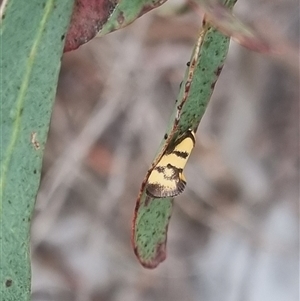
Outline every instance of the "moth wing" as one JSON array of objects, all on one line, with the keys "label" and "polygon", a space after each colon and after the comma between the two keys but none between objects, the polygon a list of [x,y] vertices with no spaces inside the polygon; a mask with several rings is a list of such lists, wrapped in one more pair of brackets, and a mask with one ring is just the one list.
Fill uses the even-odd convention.
[{"label": "moth wing", "polygon": [[177,183],[177,194],[175,195],[178,195],[183,192],[186,186],[186,180],[183,174],[181,173],[179,177],[179,181]]},{"label": "moth wing", "polygon": [[146,187],[146,192],[149,196],[157,198],[174,197],[178,195],[184,191],[186,184],[186,182],[184,176],[180,173],[176,179],[169,180],[162,184],[161,182],[152,183],[148,183]]}]

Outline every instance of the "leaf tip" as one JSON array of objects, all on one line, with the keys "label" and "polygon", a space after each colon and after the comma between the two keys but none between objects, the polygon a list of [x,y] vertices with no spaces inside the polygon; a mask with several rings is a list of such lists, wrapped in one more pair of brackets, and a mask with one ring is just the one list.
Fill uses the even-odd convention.
[{"label": "leaf tip", "polygon": [[151,258],[147,260],[140,256],[137,246],[134,246],[134,252],[140,263],[143,267],[149,269],[153,269],[155,268],[166,259],[166,242],[164,242],[156,246],[156,248],[155,255]]}]

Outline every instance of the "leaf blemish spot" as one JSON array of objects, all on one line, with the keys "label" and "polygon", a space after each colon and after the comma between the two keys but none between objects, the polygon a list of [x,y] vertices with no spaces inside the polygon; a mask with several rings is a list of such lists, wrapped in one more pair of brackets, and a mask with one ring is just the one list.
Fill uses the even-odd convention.
[{"label": "leaf blemish spot", "polygon": [[123,24],[125,20],[124,13],[122,12],[120,12],[117,18],[117,21],[119,25],[122,25]]},{"label": "leaf blemish spot", "polygon": [[5,284],[6,287],[10,287],[12,284],[12,280],[11,279],[7,279],[5,283]]},{"label": "leaf blemish spot", "polygon": [[222,70],[223,66],[224,65],[220,66],[219,66],[216,71],[216,75],[219,76]]},{"label": "leaf blemish spot", "polygon": [[40,145],[37,139],[37,134],[36,132],[32,132],[31,135],[31,142],[36,150],[38,150],[40,147]]}]

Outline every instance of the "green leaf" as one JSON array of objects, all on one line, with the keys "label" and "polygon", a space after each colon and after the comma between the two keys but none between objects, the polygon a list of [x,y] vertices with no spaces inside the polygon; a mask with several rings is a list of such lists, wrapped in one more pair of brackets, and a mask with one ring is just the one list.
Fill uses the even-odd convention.
[{"label": "green leaf", "polygon": [[135,254],[143,266],[147,268],[154,268],[166,258],[166,243],[168,227],[171,216],[173,204],[173,200],[169,198],[164,199],[156,198],[152,198],[146,195],[145,189],[142,189],[142,195],[138,201],[135,214],[133,234],[132,240]]},{"label": "green leaf", "polygon": [[163,4],[166,0],[120,0],[116,7],[114,11],[108,20],[103,26],[98,35],[98,36],[102,36],[116,30],[124,27],[128,25],[141,16],[147,12]]},{"label": "green leaf", "polygon": [[17,301],[30,300],[30,280],[31,276],[29,242],[30,223],[40,179],[42,158],[47,135],[52,107],[55,95],[65,34],[68,26],[74,0],[33,0],[29,1],[15,0],[7,0],[1,5],[6,5],[3,12],[1,24],[1,113],[0,117],[1,131],[1,141],[0,164],[1,171],[0,186],[0,221],[1,225],[0,238],[1,251],[0,276],[0,294],[3,301]]},{"label": "green leaf", "polygon": [[[172,211],[173,198],[151,198],[146,195],[146,185],[149,175],[164,153],[169,144],[189,129],[196,131],[204,113],[214,88],[223,66],[229,47],[230,38],[225,36],[204,20],[202,29],[193,51],[189,65],[186,71],[185,75],[174,110],[170,119],[167,131],[167,138],[162,140],[158,153],[142,184],[136,204],[133,223],[132,242],[135,253],[143,266],[147,268],[154,268],[162,261],[166,258],[167,230]],[[227,0],[226,5],[230,8],[235,4],[236,0]]]}]

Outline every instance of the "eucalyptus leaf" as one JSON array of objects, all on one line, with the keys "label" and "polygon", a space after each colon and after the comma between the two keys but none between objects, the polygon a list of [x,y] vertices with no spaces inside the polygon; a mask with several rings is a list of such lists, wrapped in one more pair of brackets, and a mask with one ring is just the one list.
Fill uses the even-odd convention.
[{"label": "eucalyptus leaf", "polygon": [[[149,197],[146,193],[146,183],[151,172],[163,155],[169,144],[174,142],[181,135],[190,129],[196,131],[204,113],[224,64],[227,54],[229,46],[230,38],[224,35],[216,29],[204,19],[203,26],[195,46],[182,83],[181,87],[168,127],[155,158],[143,181],[136,204],[133,222],[132,239],[133,248],[136,255],[143,266],[147,268],[154,268],[166,258],[166,253],[167,231],[172,212],[173,202],[173,198],[155,198]],[[224,3],[228,8],[232,8],[237,0],[229,0]]]},{"label": "eucalyptus leaf", "polygon": [[1,300],[10,301],[16,301],[30,300],[31,274],[29,245],[30,237],[30,223],[40,180],[42,160],[56,89],[65,36],[72,11],[74,0],[35,0],[27,1],[9,0],[3,2],[1,28],[1,63],[0,67],[1,81],[1,139],[0,166],[1,170],[0,187],[0,221],[1,225],[0,238],[1,251],[0,258],[0,276],[1,286],[0,290]]}]

